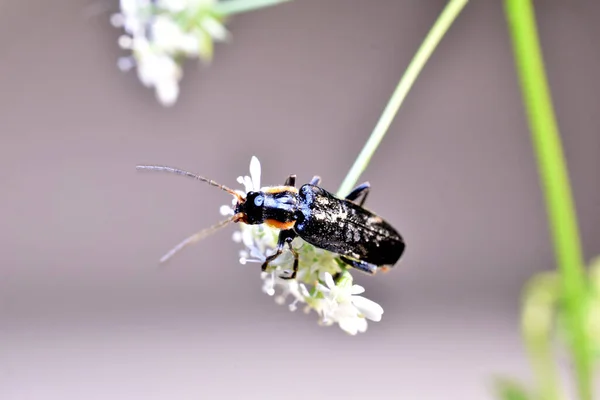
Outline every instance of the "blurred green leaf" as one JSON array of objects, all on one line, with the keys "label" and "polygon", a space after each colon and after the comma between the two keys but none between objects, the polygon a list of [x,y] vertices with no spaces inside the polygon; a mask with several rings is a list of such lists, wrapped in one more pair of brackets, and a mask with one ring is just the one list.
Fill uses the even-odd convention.
[{"label": "blurred green leaf", "polygon": [[513,380],[506,379],[502,378],[497,380],[495,384],[495,391],[496,395],[499,399],[506,400],[532,400],[534,399],[522,385]]}]

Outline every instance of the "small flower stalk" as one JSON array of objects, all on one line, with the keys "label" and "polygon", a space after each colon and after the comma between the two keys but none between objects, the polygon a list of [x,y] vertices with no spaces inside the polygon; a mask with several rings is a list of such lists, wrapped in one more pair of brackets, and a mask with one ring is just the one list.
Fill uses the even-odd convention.
[{"label": "small flower stalk", "polygon": [[[265,294],[273,296],[278,304],[287,304],[292,312],[303,306],[304,312],[315,311],[319,317],[319,323],[326,326],[338,324],[341,329],[352,335],[367,331],[367,320],[380,321],[383,313],[382,306],[362,296],[365,290],[362,286],[354,284],[352,276],[333,253],[315,247],[298,238],[292,242],[293,247],[299,254],[299,268],[295,279],[280,279],[282,272],[292,270],[293,258],[291,252],[286,251],[269,264],[269,271],[260,273],[263,284],[262,289]],[[242,245],[239,262],[244,265],[250,263],[262,264],[268,256],[275,251],[279,230],[264,225],[249,225],[239,222],[238,229],[233,235],[233,240]],[[237,180],[245,189],[237,191],[244,196],[248,192],[261,190],[261,172],[260,161],[253,156],[250,165],[250,176],[240,176]],[[223,205],[220,210],[222,215],[233,215],[233,208],[229,205]],[[333,276],[339,277],[335,282]],[[236,204],[234,199],[232,205]]]},{"label": "small flower stalk", "polygon": [[215,42],[227,42],[231,36],[224,24],[228,16],[283,2],[285,0],[230,0],[223,2],[216,0],[120,0],[120,12],[111,16],[111,25],[123,29],[126,33],[119,38],[119,47],[131,51],[131,55],[119,59],[118,65],[121,70],[126,71],[136,68],[138,77],[144,86],[154,89],[158,101],[164,106],[169,107],[176,103],[180,90],[180,82],[183,77],[182,64],[187,59],[197,59],[207,64],[212,61]]}]

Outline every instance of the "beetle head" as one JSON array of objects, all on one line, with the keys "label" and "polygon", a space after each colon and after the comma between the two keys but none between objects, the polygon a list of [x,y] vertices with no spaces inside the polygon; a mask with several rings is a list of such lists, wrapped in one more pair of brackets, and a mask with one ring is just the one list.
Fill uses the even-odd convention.
[{"label": "beetle head", "polygon": [[261,224],[265,221],[264,212],[264,207],[265,193],[258,191],[249,191],[244,200],[237,203],[234,210],[234,214],[239,215],[243,215],[240,219],[240,221],[251,225]]}]

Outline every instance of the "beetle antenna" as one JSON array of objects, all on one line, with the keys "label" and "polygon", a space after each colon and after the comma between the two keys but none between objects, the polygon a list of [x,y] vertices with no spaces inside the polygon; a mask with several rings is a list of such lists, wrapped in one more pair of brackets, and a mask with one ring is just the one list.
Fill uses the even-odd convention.
[{"label": "beetle antenna", "polygon": [[193,173],[180,169],[166,166],[154,165],[138,165],[135,169],[142,170],[163,171],[185,176],[208,183],[209,185],[214,186],[236,197],[239,202],[243,201],[242,196],[238,193],[224,185],[218,183],[213,180],[209,179]]},{"label": "beetle antenna", "polygon": [[243,214],[239,213],[208,228],[202,230],[192,235],[185,239],[174,247],[160,259],[160,263],[164,263],[171,258],[177,253],[189,245],[196,243],[201,240],[212,234],[218,230],[224,227],[231,222],[238,222],[243,216]]}]

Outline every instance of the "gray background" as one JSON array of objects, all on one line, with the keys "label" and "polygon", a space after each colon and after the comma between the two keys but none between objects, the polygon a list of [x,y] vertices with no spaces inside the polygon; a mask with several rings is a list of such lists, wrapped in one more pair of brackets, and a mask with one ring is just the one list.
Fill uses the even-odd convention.
[{"label": "gray background", "polygon": [[[542,199],[500,1],[475,1],[469,4],[427,65],[362,179],[373,183],[368,205],[391,221],[405,236],[408,246],[402,266],[384,276],[355,278],[385,310],[383,322],[370,324],[368,333],[352,338],[337,328],[319,328],[314,314],[292,313],[262,293],[257,265],[238,265],[238,246],[230,240],[231,227],[183,253],[166,269],[157,268],[157,258],[185,236],[220,219],[217,208],[230,197],[205,185],[169,175],[135,173],[137,163],[169,164],[196,171],[230,185],[246,171],[252,154],[262,159],[264,183],[280,183],[291,172],[303,182],[320,173],[325,187],[336,190],[370,132],[397,81],[446,2],[409,0],[303,0],[237,17],[230,24],[234,42],[216,47],[216,59],[208,69],[188,63],[180,100],[173,109],[163,109],[134,76],[117,70],[119,30],[108,25],[109,14],[117,10],[117,2],[59,1],[0,2],[0,95],[1,123],[0,216],[0,399],[187,399],[235,397],[263,399],[379,398],[470,399],[489,398],[489,382],[496,373],[531,379],[518,331],[519,293],[528,276],[554,266]],[[600,101],[598,1],[537,1],[539,26],[577,205],[586,260],[600,253],[599,108]]]}]

